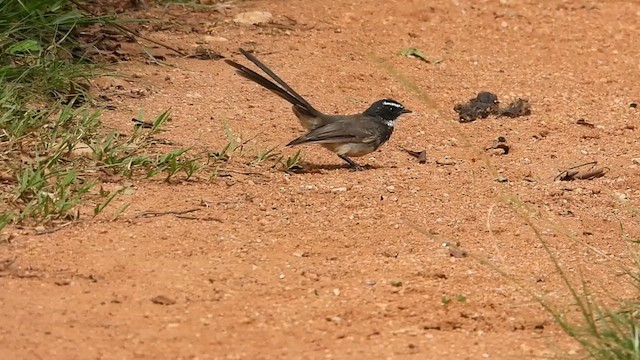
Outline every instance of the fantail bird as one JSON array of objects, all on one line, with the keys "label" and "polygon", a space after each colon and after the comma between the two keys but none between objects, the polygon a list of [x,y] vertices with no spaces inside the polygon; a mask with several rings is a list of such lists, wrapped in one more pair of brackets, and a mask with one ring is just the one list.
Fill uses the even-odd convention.
[{"label": "fantail bird", "polygon": [[242,54],[273,79],[275,83],[252,70],[236,62],[229,60],[224,61],[235,68],[238,74],[270,90],[293,105],[292,110],[301,123],[310,132],[290,142],[285,146],[305,144],[319,144],[335,153],[355,170],[364,169],[349,157],[363,156],[376,150],[390,138],[396,121],[400,115],[412,112],[400,103],[391,99],[382,99],[375,102],[362,113],[350,115],[330,115],[324,114],[317,110],[266,66],[253,55],[243,49],[239,49]]}]

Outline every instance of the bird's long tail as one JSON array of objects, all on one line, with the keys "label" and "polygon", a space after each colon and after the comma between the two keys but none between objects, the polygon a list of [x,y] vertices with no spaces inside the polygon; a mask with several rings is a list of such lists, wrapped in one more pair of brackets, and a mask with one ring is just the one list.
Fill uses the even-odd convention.
[{"label": "bird's long tail", "polygon": [[238,63],[231,60],[225,60],[226,63],[237,69],[237,73],[241,76],[255,82],[269,90],[311,116],[317,116],[321,114],[300,95],[281,79],[271,70],[250,53],[242,49],[239,49],[243,55],[257,66],[275,81],[275,83],[254,71]]}]

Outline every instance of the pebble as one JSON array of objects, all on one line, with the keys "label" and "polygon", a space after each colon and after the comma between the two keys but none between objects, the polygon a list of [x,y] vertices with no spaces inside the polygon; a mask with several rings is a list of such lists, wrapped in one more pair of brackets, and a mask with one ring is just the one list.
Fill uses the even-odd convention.
[{"label": "pebble", "polygon": [[347,190],[347,188],[345,187],[336,187],[331,190],[331,192],[336,193],[346,192]]},{"label": "pebble", "polygon": [[235,16],[233,20],[235,23],[243,25],[251,25],[264,24],[269,22],[273,19],[273,15],[269,12],[263,11],[253,11],[241,13]]},{"label": "pebble", "polygon": [[632,164],[636,165],[640,165],[640,158],[635,158],[631,159]]},{"label": "pebble", "polygon": [[614,194],[619,200],[623,201],[627,200],[628,196],[624,193],[616,192]]},{"label": "pebble", "polygon": [[74,147],[70,154],[72,158],[76,158],[83,157],[89,158],[93,156],[93,150],[87,144],[83,143],[77,143]]},{"label": "pebble", "polygon": [[436,160],[436,164],[441,165],[455,165],[456,163],[456,161],[447,157],[446,157]]},{"label": "pebble", "polygon": [[152,303],[160,305],[172,305],[176,303],[176,301],[163,295],[159,295],[150,299]]},{"label": "pebble", "polygon": [[228,39],[223,37],[217,36],[205,35],[203,38],[204,41],[208,43],[211,42],[225,42],[229,41]]},{"label": "pebble", "polygon": [[401,287],[402,285],[402,281],[398,279],[392,279],[390,282],[391,285],[395,287]]}]

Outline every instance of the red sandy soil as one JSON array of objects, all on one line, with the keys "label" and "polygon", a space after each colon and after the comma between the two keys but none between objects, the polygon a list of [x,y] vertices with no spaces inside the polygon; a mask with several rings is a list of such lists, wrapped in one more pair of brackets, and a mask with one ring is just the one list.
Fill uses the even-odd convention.
[{"label": "red sandy soil", "polygon": [[[515,359],[580,354],[580,347],[563,333],[525,287],[572,315],[578,313],[561,277],[541,244],[545,241],[572,282],[584,280],[596,296],[608,292],[627,299],[635,294],[616,265],[628,262],[638,236],[639,176],[638,172],[640,111],[628,105],[640,99],[640,4],[636,1],[362,1],[262,1],[239,1],[226,8],[154,7],[130,16],[162,19],[162,26],[147,25],[144,35],[192,53],[199,44],[247,65],[237,48],[250,49],[320,110],[330,113],[357,113],[377,99],[391,97],[415,111],[401,118],[390,141],[378,151],[358,160],[374,168],[351,173],[335,155],[318,146],[302,146],[305,171],[288,174],[270,162],[248,165],[257,151],[274,147],[288,157],[297,151],[283,145],[303,132],[287,103],[239,76],[222,61],[178,57],[162,47],[151,49],[173,66],[160,66],[145,60],[140,48],[125,44],[136,55],[116,68],[128,77],[95,81],[97,91],[110,92],[116,85],[132,96],[111,96],[115,110],[106,110],[101,118],[106,128],[131,133],[131,118],[143,113],[147,121],[170,107],[173,115],[161,137],[176,146],[215,151],[227,144],[223,124],[248,143],[243,154],[233,154],[221,176],[208,180],[210,173],[168,183],[158,178],[113,179],[104,186],[111,189],[132,181],[132,190],[96,219],[89,217],[53,232],[39,235],[28,229],[9,229],[11,240],[0,245],[0,259],[16,259],[0,273],[0,359],[363,359]],[[488,118],[460,125],[452,108],[483,90],[493,91],[505,104],[520,97],[532,102],[532,115],[518,118]],[[605,176],[593,180],[553,181],[560,170],[591,161],[609,169]],[[235,15],[256,9],[274,14],[272,24],[245,27],[231,21]],[[371,58],[377,56],[423,90],[436,105],[429,104]],[[506,156],[484,150],[503,135],[512,149]],[[416,47],[438,63],[398,55],[406,47]],[[429,161],[422,165],[401,148],[427,151]],[[458,243],[468,257],[454,257],[443,243]],[[581,117],[594,127],[575,124]],[[180,216],[172,212],[198,209]],[[130,204],[120,215],[115,209]]]}]

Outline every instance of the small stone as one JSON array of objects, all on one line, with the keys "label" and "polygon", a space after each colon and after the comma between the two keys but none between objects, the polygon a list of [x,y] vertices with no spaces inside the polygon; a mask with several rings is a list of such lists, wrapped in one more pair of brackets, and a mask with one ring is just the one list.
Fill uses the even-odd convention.
[{"label": "small stone", "polygon": [[391,185],[389,186],[387,186],[386,189],[388,192],[393,193],[395,192],[395,187]]},{"label": "small stone", "polygon": [[[16,233],[0,233],[0,244],[5,243],[10,244],[11,242],[17,235]],[[0,263],[0,270],[2,267],[2,263]]]},{"label": "small stone", "polygon": [[339,296],[341,292],[340,291],[338,288],[334,288],[333,290],[333,294],[336,296]]},{"label": "small stone", "polygon": [[390,284],[394,287],[401,287],[403,284],[401,280],[399,279],[392,279],[391,281],[390,279]]},{"label": "small stone", "polygon": [[347,190],[347,188],[345,187],[336,187],[331,190],[331,192],[336,193],[346,192]]},{"label": "small stone", "polygon": [[238,24],[245,25],[253,25],[269,23],[273,17],[270,12],[262,11],[253,11],[241,13],[235,16],[233,21]]},{"label": "small stone", "polygon": [[505,155],[505,150],[502,148],[491,148],[487,150],[487,151],[490,156],[496,156]]},{"label": "small stone", "polygon": [[84,143],[77,143],[74,147],[74,148],[70,153],[71,158],[79,158],[81,157],[90,158],[92,157],[94,153],[91,147]]},{"label": "small stone", "polygon": [[640,165],[640,158],[635,158],[631,159],[632,164],[636,165]]},{"label": "small stone", "polygon": [[501,176],[499,176],[496,180],[497,182],[504,183],[509,181],[508,178]]},{"label": "small stone", "polygon": [[92,80],[92,85],[101,90],[116,89],[122,89],[126,88],[129,84],[127,81],[119,78],[105,76],[103,77],[99,77]]},{"label": "small stone", "polygon": [[631,102],[630,104],[629,102],[629,107],[632,108],[636,108],[638,107],[638,103],[636,102]]},{"label": "small stone", "polygon": [[615,192],[614,191],[614,195],[621,201],[624,201],[628,199],[628,197],[625,193]]},{"label": "small stone", "polygon": [[456,161],[447,157],[446,157],[436,160],[436,164],[439,165],[455,165],[456,163]]},{"label": "small stone", "polygon": [[203,38],[204,41],[209,43],[210,42],[228,42],[228,39],[223,37],[217,36],[205,35]]},{"label": "small stone", "polygon": [[468,256],[468,253],[463,249],[457,246],[450,246],[448,247],[450,256],[454,258],[464,258]]},{"label": "small stone", "polygon": [[315,273],[311,272],[303,272],[303,276],[304,276],[309,279],[314,281],[318,281],[319,279],[319,275]]},{"label": "small stone", "polygon": [[176,303],[176,301],[167,297],[163,295],[160,295],[156,296],[151,299],[152,303],[160,305],[172,305]]}]

